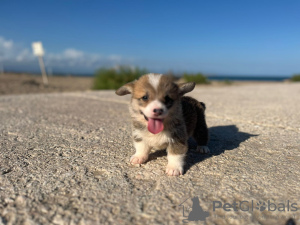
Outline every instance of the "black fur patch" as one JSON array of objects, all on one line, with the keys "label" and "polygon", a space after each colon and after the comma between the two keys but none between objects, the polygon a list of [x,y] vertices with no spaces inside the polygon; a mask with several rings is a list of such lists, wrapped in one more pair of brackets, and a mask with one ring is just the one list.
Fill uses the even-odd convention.
[{"label": "black fur patch", "polygon": [[169,109],[173,106],[174,100],[167,95],[165,98],[165,101],[164,101],[167,108]]}]

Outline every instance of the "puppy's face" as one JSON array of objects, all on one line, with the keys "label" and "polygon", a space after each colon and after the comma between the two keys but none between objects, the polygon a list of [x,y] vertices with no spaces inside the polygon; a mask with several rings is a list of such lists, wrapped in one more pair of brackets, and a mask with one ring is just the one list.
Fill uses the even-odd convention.
[{"label": "puppy's face", "polygon": [[148,74],[143,76],[139,79],[133,82],[126,84],[117,90],[115,93],[119,95],[132,94],[132,99],[131,104],[133,111],[143,117],[148,124],[148,130],[153,133],[160,133],[163,129],[163,120],[169,115],[172,110],[176,110],[176,106],[178,103],[181,96],[186,93],[193,90],[195,85],[194,83],[189,83],[178,85],[174,83],[172,78],[168,76],[164,76],[160,74]]}]

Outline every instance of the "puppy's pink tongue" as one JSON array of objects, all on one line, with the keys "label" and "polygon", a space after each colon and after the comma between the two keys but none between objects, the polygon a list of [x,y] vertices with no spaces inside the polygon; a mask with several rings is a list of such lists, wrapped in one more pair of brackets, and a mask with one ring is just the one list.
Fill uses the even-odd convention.
[{"label": "puppy's pink tongue", "polygon": [[149,132],[154,133],[152,134],[156,134],[160,132],[164,129],[163,121],[159,119],[148,118],[148,128]]}]

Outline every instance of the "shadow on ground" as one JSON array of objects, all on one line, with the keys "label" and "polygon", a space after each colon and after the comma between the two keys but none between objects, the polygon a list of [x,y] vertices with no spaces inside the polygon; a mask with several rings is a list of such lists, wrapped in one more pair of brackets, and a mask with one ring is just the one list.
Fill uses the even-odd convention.
[{"label": "shadow on ground", "polygon": [[[190,138],[189,143],[189,151],[187,155],[187,161],[185,171],[189,170],[192,166],[214,155],[219,155],[225,152],[225,150],[232,150],[238,148],[241,143],[254,136],[259,136],[257,135],[251,134],[243,132],[240,132],[236,125],[229,125],[227,126],[218,126],[209,128],[210,140],[208,146],[210,150],[210,154],[200,154],[194,150],[197,146],[196,142]],[[153,160],[159,157],[167,156],[166,150],[159,150],[150,154],[149,161]]]},{"label": "shadow on ground", "polygon": [[208,145],[210,149],[212,155],[218,155],[222,153],[226,150],[232,150],[238,147],[243,142],[247,140],[251,137],[258,136],[258,135],[241,132],[239,130],[235,125],[229,125],[227,126],[218,126],[209,128],[210,138],[209,144]]}]

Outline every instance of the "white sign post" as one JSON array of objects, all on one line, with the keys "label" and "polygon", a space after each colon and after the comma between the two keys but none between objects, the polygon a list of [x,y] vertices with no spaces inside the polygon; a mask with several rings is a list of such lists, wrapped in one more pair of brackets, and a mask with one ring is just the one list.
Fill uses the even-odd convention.
[{"label": "white sign post", "polygon": [[4,54],[0,53],[0,75],[3,75],[4,73],[4,65],[3,61],[5,61],[2,59],[5,59],[1,56]]},{"label": "white sign post", "polygon": [[48,85],[48,80],[45,68],[43,59],[44,53],[43,47],[41,42],[33,42],[32,44],[33,54],[36,56],[38,56],[40,68],[42,73],[42,77],[44,85]]}]

